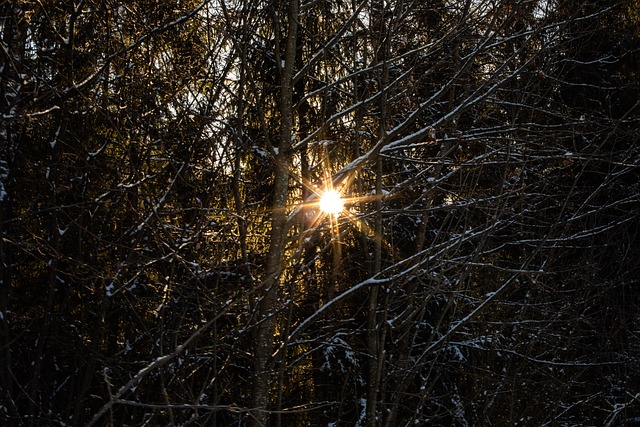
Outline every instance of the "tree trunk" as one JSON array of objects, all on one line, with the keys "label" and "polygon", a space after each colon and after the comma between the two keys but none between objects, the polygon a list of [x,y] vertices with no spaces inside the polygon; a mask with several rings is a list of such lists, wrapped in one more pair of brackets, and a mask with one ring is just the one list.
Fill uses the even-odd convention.
[{"label": "tree trunk", "polygon": [[[379,285],[373,285],[369,295],[367,326],[367,340],[369,355],[366,413],[366,427],[374,427],[376,423],[377,402],[378,398],[384,345],[384,340],[378,328],[378,301]],[[381,93],[379,104],[380,118],[377,138],[379,142],[386,138],[387,98],[386,87],[388,83],[388,67],[387,60],[389,47],[387,29],[385,24],[384,7],[383,3],[377,3],[376,30],[377,57],[375,61],[382,64],[378,80]],[[382,161],[379,157],[376,162],[376,173],[375,192],[377,199],[376,203],[374,261],[374,275],[380,272],[382,267],[382,241],[383,237],[382,200],[382,178],[383,174]]]},{"label": "tree trunk", "polygon": [[255,427],[267,425],[267,413],[269,401],[270,377],[269,367],[273,348],[276,319],[275,315],[280,279],[284,261],[284,249],[287,232],[286,227],[287,214],[286,210],[289,182],[289,169],[291,158],[291,146],[293,126],[293,78],[296,48],[298,17],[298,1],[291,1],[288,10],[288,31],[285,57],[279,62],[284,64],[281,70],[281,88],[280,107],[281,119],[280,142],[275,158],[276,164],[269,250],[267,258],[266,276],[262,284],[264,294],[258,304],[258,325],[255,331],[254,377],[252,401],[253,412],[251,423]]}]

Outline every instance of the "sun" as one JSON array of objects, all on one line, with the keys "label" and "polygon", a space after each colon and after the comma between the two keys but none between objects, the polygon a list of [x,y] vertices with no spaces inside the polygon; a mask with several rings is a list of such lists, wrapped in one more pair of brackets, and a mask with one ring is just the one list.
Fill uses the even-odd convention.
[{"label": "sun", "polygon": [[340,195],[336,190],[330,189],[323,193],[320,199],[319,206],[322,211],[327,214],[331,214],[336,215],[340,213],[344,210],[344,202]]}]

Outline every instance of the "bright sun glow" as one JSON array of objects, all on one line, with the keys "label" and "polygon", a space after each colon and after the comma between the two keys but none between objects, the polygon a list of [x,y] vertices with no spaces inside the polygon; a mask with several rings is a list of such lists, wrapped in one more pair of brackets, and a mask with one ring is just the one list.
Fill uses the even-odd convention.
[{"label": "bright sun glow", "polygon": [[320,200],[320,209],[324,212],[328,214],[337,214],[343,211],[344,207],[344,202],[337,191],[333,190],[327,190],[322,196]]}]

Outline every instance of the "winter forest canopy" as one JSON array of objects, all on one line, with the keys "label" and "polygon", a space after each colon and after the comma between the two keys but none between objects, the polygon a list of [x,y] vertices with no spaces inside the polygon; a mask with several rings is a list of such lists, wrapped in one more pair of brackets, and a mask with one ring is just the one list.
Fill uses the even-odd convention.
[{"label": "winter forest canopy", "polygon": [[[0,407],[0,424],[34,426],[175,425],[239,426],[503,426],[638,425],[640,416],[640,3],[636,0],[187,0],[79,1],[19,0],[0,4]],[[320,199],[330,189],[341,208]]]}]

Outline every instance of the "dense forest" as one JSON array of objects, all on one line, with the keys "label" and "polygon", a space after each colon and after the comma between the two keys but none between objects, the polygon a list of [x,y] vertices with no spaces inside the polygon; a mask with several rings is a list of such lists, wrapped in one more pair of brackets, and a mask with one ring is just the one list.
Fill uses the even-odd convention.
[{"label": "dense forest", "polygon": [[[640,2],[636,0],[77,0],[11,0],[0,3],[0,424],[10,426],[177,426],[640,426]],[[328,190],[336,190],[345,206],[331,211],[318,202]]]}]

